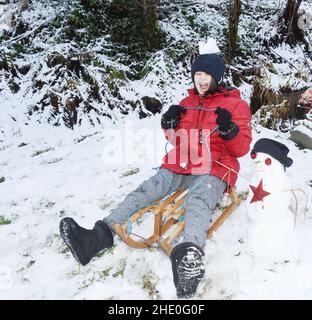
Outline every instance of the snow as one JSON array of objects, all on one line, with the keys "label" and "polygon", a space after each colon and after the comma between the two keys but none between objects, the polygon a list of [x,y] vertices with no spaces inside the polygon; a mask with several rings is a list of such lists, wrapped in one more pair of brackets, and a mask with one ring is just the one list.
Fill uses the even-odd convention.
[{"label": "snow", "polygon": [[298,126],[296,126],[294,130],[302,132],[304,134],[312,139],[312,122],[310,121],[305,120],[301,120]]},{"label": "snow", "polygon": [[[1,225],[0,270],[0,299],[128,299],[176,299],[172,278],[170,261],[162,251],[156,249],[142,250],[130,248],[118,240],[115,248],[79,270],[76,262],[59,236],[58,225],[62,217],[71,216],[84,227],[91,228],[96,221],[106,216],[126,194],[138,186],[140,182],[154,174],[151,163],[160,161],[160,155],[151,161],[150,157],[155,144],[144,142],[144,148],[138,143],[133,143],[134,153],[140,153],[143,160],[142,164],[113,163],[109,166],[103,160],[103,150],[111,141],[106,132],[113,125],[108,122],[102,129],[91,130],[87,127],[81,127],[74,131],[39,124],[30,126],[19,124],[6,133],[5,142],[1,144],[0,159],[1,174],[6,180],[0,184],[0,214],[12,222],[7,225]],[[207,243],[205,249],[206,275],[194,299],[292,299],[312,299],[312,279],[310,270],[312,266],[311,200],[309,196],[308,211],[304,220],[304,194],[298,192],[299,205],[295,235],[300,248],[299,259],[285,263],[277,263],[273,260],[265,263],[249,254],[246,246],[248,224],[246,200],[242,203]],[[294,160],[294,165],[288,169],[292,188],[300,188],[311,195],[310,178],[306,173],[311,172],[311,150],[298,150],[286,135],[265,129],[255,127],[254,132],[254,142],[261,136],[279,140],[290,148],[290,155]],[[139,120],[134,118],[118,123],[114,127],[126,126],[128,121],[146,131],[139,134],[138,140],[155,136],[160,117]],[[248,155],[241,159],[242,175],[238,182],[238,192],[248,192],[248,181],[243,178],[251,175],[252,168],[250,159]],[[150,295],[143,285],[147,276],[155,287],[155,295]],[[124,175],[137,167],[134,175]],[[164,138],[159,143],[164,147]],[[80,142],[86,135],[91,135]],[[153,134],[147,135],[148,130]]]},{"label": "snow", "polygon": [[9,22],[9,17],[10,11],[8,11],[8,9],[12,9],[8,6],[2,5],[0,7],[0,29],[4,30],[8,30],[9,29],[9,25],[8,20]]}]

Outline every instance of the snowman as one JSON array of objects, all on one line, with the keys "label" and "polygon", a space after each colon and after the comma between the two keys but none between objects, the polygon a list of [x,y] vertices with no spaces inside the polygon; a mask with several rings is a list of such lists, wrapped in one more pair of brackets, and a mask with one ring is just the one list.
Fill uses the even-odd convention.
[{"label": "snowman", "polygon": [[289,183],[286,172],[286,168],[292,166],[293,160],[287,156],[289,149],[283,144],[275,140],[263,138],[257,141],[254,146],[251,152],[251,156],[255,171],[250,187],[251,189],[247,199],[248,225],[248,238],[247,243],[248,251],[255,257],[263,260],[268,259],[278,262],[290,260],[295,258],[294,218],[290,208],[291,195]]}]

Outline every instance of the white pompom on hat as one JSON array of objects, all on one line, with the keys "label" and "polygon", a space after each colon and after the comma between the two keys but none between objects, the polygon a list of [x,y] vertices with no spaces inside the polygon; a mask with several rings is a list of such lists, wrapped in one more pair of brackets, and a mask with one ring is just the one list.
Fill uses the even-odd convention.
[{"label": "white pompom on hat", "polygon": [[221,53],[220,49],[218,48],[216,40],[213,38],[208,38],[207,42],[201,41],[198,43],[199,49],[199,54],[201,55],[208,54]]},{"label": "white pompom on hat", "polygon": [[199,42],[199,55],[194,61],[191,68],[192,79],[194,82],[194,76],[196,72],[200,71],[205,72],[213,77],[218,84],[223,80],[225,69],[224,61],[220,54],[220,51],[218,47],[215,39],[210,38],[205,42]]}]

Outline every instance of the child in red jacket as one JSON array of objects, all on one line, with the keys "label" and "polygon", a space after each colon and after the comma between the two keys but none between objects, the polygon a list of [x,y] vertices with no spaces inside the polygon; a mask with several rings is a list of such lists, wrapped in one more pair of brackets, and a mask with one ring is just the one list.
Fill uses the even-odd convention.
[{"label": "child in red jacket", "polygon": [[189,192],[184,205],[186,210],[185,217],[185,227],[182,234],[173,245],[173,249],[170,256],[172,264],[173,278],[178,297],[185,298],[193,296],[205,273],[203,248],[207,238],[207,233],[210,223],[211,213],[219,201],[226,189],[234,186],[239,168],[238,158],[248,153],[251,140],[250,112],[248,104],[242,100],[237,89],[221,87],[225,66],[218,50],[210,51],[217,46],[211,45],[194,60],[191,71],[194,89],[189,90],[189,96],[181,101],[180,105],[172,105],[162,117],[161,125],[165,132],[167,138],[175,147],[166,155],[159,171],[127,196],[105,219],[97,222],[92,230],[85,229],[80,226],[71,218],[64,218],[60,224],[60,233],[76,259],[83,265],[87,264],[98,252],[113,245],[114,232],[112,227],[116,223],[124,223],[127,219],[130,212],[144,204],[151,203],[166,196],[180,188],[188,188]]}]

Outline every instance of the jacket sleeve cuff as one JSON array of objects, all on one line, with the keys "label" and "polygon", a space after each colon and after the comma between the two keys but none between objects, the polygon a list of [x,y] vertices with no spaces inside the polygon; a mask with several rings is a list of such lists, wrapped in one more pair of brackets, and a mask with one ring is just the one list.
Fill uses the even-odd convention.
[{"label": "jacket sleeve cuff", "polygon": [[237,136],[240,130],[236,123],[232,122],[232,124],[231,128],[227,131],[225,132],[219,131],[219,135],[225,140],[231,140]]}]

